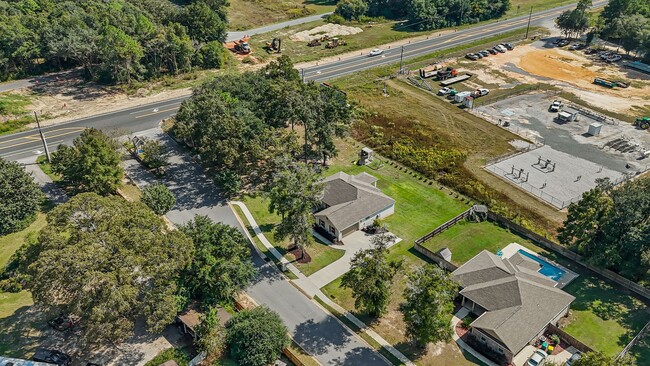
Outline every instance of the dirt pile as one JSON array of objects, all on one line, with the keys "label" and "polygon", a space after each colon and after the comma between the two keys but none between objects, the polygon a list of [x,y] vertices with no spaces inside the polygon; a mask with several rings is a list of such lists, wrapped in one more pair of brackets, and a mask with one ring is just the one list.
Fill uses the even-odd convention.
[{"label": "dirt pile", "polygon": [[351,35],[363,32],[362,28],[333,24],[329,23],[312,29],[296,33],[290,36],[290,39],[294,41],[301,41],[308,42],[315,38],[319,38],[326,35],[331,37],[340,36]]}]

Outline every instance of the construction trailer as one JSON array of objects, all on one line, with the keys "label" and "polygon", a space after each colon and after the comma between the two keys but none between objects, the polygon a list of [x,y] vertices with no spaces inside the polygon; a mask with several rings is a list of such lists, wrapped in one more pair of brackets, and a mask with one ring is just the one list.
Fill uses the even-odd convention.
[{"label": "construction trailer", "polygon": [[471,92],[467,91],[463,91],[465,92],[460,92],[454,95],[454,102],[458,103],[462,103],[465,98],[471,96]]},{"label": "construction trailer", "polygon": [[470,79],[473,75],[471,74],[465,74],[463,75],[462,75],[451,78],[441,81],[441,86],[446,87],[454,84],[460,82]]},{"label": "construction trailer", "polygon": [[609,88],[614,88],[616,85],[616,83],[612,81],[605,79],[599,78],[595,78],[594,80],[594,84],[602,86]]},{"label": "construction trailer", "polygon": [[443,64],[433,64],[420,69],[419,72],[420,77],[424,78],[428,78],[433,77],[437,75],[439,71],[444,69],[447,67]]}]

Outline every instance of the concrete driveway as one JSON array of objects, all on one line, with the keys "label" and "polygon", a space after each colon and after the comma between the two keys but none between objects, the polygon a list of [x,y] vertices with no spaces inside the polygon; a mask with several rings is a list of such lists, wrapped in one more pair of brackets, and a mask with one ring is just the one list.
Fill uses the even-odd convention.
[{"label": "concrete driveway", "polygon": [[[341,324],[337,319],[323,310],[294,287],[280,274],[273,264],[265,262],[252,250],[254,262],[260,274],[246,291],[258,304],[262,304],[277,312],[283,320],[295,341],[307,352],[313,356],[323,365],[348,365],[353,366],[390,365],[387,361],[349,329]],[[177,196],[177,206],[166,216],[176,225],[185,223],[198,214],[208,216],[214,220],[231,225],[242,231],[232,211],[211,180],[206,177],[201,167],[190,159],[188,154],[183,152],[176,143],[158,129],[153,129],[137,135],[160,139],[169,148],[171,165],[168,169],[165,177],[159,179],[146,172],[140,164],[132,160],[125,165],[127,173],[138,186],[159,182],[166,184]]]},{"label": "concrete driveway", "polygon": [[[371,238],[375,235],[368,234],[362,231],[357,231],[341,239],[344,244],[333,248],[345,250],[345,254],[336,261],[309,276],[308,279],[314,283],[319,288],[321,288],[344,274],[350,270],[350,262],[354,255],[361,250],[372,248]],[[402,239],[396,237],[389,247],[399,243]]]}]

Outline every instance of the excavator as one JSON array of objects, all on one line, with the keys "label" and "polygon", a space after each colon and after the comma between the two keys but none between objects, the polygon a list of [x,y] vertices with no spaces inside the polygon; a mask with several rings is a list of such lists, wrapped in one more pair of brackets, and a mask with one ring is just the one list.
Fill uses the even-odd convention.
[{"label": "excavator", "polygon": [[270,42],[266,42],[266,48],[267,52],[272,53],[281,53],[281,43],[282,43],[280,38],[275,38]]}]

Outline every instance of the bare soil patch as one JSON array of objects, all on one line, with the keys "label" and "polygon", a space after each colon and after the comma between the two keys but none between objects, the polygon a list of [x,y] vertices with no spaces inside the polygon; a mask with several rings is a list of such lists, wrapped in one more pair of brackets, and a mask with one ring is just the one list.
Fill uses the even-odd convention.
[{"label": "bare soil patch", "polygon": [[356,27],[348,26],[329,23],[328,24],[322,25],[309,30],[298,32],[290,36],[291,40],[309,42],[310,40],[324,36],[328,36],[332,37],[339,36],[344,36],[356,34],[363,32],[362,28]]}]

